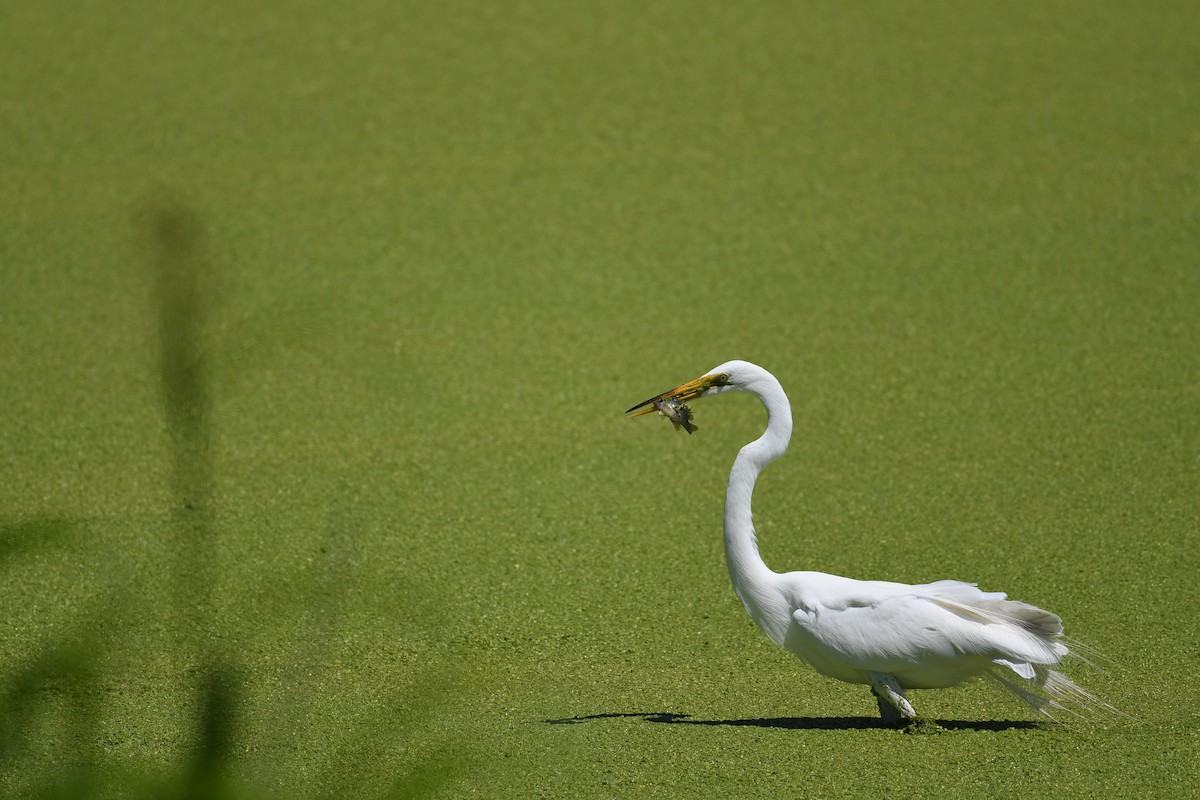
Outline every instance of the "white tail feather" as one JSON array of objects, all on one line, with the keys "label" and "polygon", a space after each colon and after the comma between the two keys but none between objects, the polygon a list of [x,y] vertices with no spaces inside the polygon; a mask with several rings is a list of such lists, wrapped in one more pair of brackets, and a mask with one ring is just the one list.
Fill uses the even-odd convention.
[{"label": "white tail feather", "polygon": [[998,665],[1006,667],[1010,669],[1021,677],[1027,680],[1032,680],[1036,677],[1036,672],[1033,666],[1026,662],[1016,662],[1002,658],[997,658],[992,661]]},{"label": "white tail feather", "polygon": [[[1033,671],[1032,679],[1024,686],[1011,679],[1004,669],[995,668],[985,673],[987,677],[995,681],[1028,705],[1052,720],[1059,721],[1054,712],[1063,712],[1077,719],[1093,721],[1106,716],[1128,716],[1094,695],[1062,673],[1044,666],[1023,664],[1022,666]],[[1002,663],[1003,668],[1012,669],[1024,678],[1024,670],[1017,670],[1012,664]]]}]

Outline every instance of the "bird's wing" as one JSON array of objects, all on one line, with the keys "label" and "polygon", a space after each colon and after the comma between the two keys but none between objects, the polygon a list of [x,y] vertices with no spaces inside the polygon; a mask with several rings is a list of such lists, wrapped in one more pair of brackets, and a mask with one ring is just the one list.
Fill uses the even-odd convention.
[{"label": "bird's wing", "polygon": [[1009,600],[1004,593],[990,593],[979,590],[975,585],[951,580],[913,587],[922,590],[922,595],[956,613],[986,624],[1008,624],[1020,627],[1035,635],[1060,636],[1063,630],[1061,619],[1057,615],[1026,603]]},{"label": "bird's wing", "polygon": [[[1002,593],[984,593],[972,585],[954,581],[912,586],[896,583],[842,580],[825,583],[818,594],[812,594],[792,612],[793,622],[804,633],[797,644],[817,648],[814,655],[863,670],[890,673],[947,667],[976,656],[981,664],[1001,658],[1012,663],[1054,663],[1061,655],[1054,650],[1044,627],[1034,632],[1035,624],[1006,609],[1010,603]],[[1017,603],[1015,611],[1028,609],[1047,614],[1033,607]]]}]

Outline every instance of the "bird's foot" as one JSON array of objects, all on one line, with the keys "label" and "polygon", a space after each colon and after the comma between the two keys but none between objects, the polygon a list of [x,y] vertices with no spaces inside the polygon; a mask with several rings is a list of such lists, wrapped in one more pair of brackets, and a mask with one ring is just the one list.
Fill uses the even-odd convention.
[{"label": "bird's foot", "polygon": [[877,698],[881,718],[884,724],[905,733],[916,734],[938,733],[945,729],[934,720],[921,716],[904,716],[896,708],[882,700]]},{"label": "bird's foot", "polygon": [[906,734],[936,734],[946,731],[943,727],[934,720],[921,717],[916,717],[905,720],[900,729]]}]

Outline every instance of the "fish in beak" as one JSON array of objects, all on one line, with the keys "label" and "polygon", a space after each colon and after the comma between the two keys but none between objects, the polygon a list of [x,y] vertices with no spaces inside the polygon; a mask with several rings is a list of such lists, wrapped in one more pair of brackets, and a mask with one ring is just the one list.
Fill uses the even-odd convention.
[{"label": "fish in beak", "polygon": [[671,421],[676,430],[683,428],[689,435],[699,428],[693,423],[693,413],[685,402],[700,397],[714,387],[728,385],[728,375],[706,375],[639,403],[625,412],[633,416],[639,416],[657,411]]}]

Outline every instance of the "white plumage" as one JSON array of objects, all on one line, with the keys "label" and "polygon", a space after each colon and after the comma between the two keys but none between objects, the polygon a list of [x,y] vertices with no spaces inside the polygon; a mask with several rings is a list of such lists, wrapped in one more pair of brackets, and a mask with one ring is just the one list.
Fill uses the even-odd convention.
[{"label": "white plumage", "polygon": [[1004,593],[981,591],[973,584],[952,580],[913,585],[883,581],[864,581],[816,572],[775,573],[761,560],[752,522],[751,503],[754,484],[763,469],[786,451],[792,431],[791,405],[777,379],[764,369],[744,361],[728,361],[697,379],[635,406],[630,412],[664,402],[678,403],[727,391],[747,391],[760,398],[769,416],[765,433],[739,451],[728,479],[724,516],[724,536],[727,561],[733,587],[752,619],[771,640],[791,651],[822,674],[841,681],[871,686],[885,721],[911,723],[919,720],[904,690],[951,687],[978,676],[990,677],[1047,716],[1056,708],[1078,713],[1086,709],[1114,710],[1051,667],[1072,653],[1058,616],[1029,604],[1008,600]]}]

